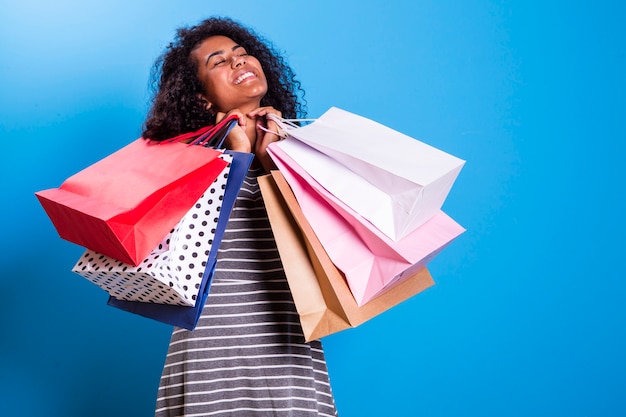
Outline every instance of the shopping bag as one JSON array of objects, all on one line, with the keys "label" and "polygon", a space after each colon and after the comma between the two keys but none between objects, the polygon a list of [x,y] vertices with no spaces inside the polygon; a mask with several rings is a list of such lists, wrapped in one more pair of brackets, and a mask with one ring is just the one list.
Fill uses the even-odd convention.
[{"label": "shopping bag", "polygon": [[229,164],[215,180],[209,188],[148,256],[136,267],[91,250],[86,250],[71,270],[106,290],[112,297],[125,300],[189,306],[195,306],[209,255],[215,236],[215,226],[218,220],[233,155],[225,154],[221,156]]},{"label": "shopping bag", "polygon": [[[269,147],[281,147],[317,181],[330,192],[377,227],[393,240],[401,239],[433,217],[441,207],[465,162],[456,157],[364,117],[333,107],[312,123],[299,128],[275,116],[271,116],[288,136],[286,140],[274,143]],[[302,147],[289,146],[295,141],[299,141],[318,151],[302,152]]]},{"label": "shopping bag", "polygon": [[272,229],[275,238],[292,295],[300,320],[305,338],[307,342],[350,328],[356,327],[433,285],[433,280],[427,269],[423,268],[387,290],[363,306],[358,306],[348,287],[343,275],[335,266],[327,255],[301,210],[293,193],[279,171],[275,171],[270,175],[259,177],[259,183]]},{"label": "shopping bag", "polygon": [[108,305],[125,311],[168,324],[191,330],[195,328],[203,310],[215,269],[218,249],[236,199],[254,156],[253,154],[225,151],[225,153],[232,155],[232,161],[218,220],[215,230],[215,234],[198,294],[198,298],[194,306],[184,306],[150,303],[135,301],[120,300],[111,296],[108,300]]},{"label": "shopping bag", "polygon": [[37,192],[36,196],[54,225],[61,238],[127,263],[137,266],[185,214],[223,170],[227,163],[218,157],[223,153],[218,150],[176,142],[156,142],[142,139],[138,139],[123,148],[68,178],[60,187]]},{"label": "shopping bag", "polygon": [[305,172],[297,172],[292,169],[296,164],[286,164],[279,149],[273,149],[269,152],[280,171],[293,191],[304,214],[332,261],[344,274],[358,305],[363,305],[381,292],[427,265],[435,256],[462,233],[466,230],[440,210],[428,221],[408,235],[396,242],[384,235],[375,233],[356,219],[358,215],[328,193],[324,193],[323,188]]},{"label": "shopping bag", "polygon": [[[353,228],[353,232],[375,253],[384,256],[392,256],[396,253],[409,262],[420,260],[416,255],[415,236],[411,239],[406,237],[396,241],[390,238],[362,216],[336,197],[314,179],[281,148],[274,147],[268,151],[278,167],[285,172],[285,175],[289,183],[295,177],[306,183],[306,189],[312,191],[329,205],[333,213],[338,214]],[[459,235],[464,229],[454,222],[450,223]],[[432,217],[440,217],[440,211]],[[298,187],[297,183],[293,186]]]}]

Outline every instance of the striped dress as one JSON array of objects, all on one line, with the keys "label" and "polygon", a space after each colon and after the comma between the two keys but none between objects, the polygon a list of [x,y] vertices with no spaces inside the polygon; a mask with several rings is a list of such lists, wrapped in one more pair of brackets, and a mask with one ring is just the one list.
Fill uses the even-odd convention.
[{"label": "striped dress", "polygon": [[174,329],[160,383],[156,408],[156,417],[173,416],[293,417],[336,416],[323,350],[320,341],[305,342],[267,217],[256,178],[259,172],[250,171],[239,194],[219,250],[217,266],[210,292],[202,315],[195,330]]}]

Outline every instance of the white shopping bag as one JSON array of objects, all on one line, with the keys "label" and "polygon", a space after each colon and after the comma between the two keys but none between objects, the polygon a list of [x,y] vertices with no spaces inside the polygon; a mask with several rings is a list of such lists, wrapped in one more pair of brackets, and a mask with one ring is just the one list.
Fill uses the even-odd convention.
[{"label": "white shopping bag", "polygon": [[400,240],[394,241],[376,229],[365,224],[360,216],[328,192],[279,148],[274,147],[268,150],[286,183],[290,186],[304,215],[328,256],[339,270],[343,273],[357,304],[362,306],[424,267],[450,243],[466,230],[440,210],[427,222]]},{"label": "white shopping bag", "polygon": [[87,249],[71,270],[106,290],[112,297],[122,300],[186,306],[195,306],[206,265],[213,242],[232,159],[232,155],[224,154],[220,156],[229,164],[197,202],[165,237],[155,249],[137,267]]},{"label": "white shopping bag", "polygon": [[[333,107],[312,123],[302,127],[298,127],[282,119],[271,116],[287,134],[287,139],[271,145],[282,149],[311,175],[318,182],[331,193],[369,221],[394,241],[409,234],[438,213],[444,202],[465,161],[371,120],[337,108]],[[293,143],[299,141],[318,151],[317,153]]]}]

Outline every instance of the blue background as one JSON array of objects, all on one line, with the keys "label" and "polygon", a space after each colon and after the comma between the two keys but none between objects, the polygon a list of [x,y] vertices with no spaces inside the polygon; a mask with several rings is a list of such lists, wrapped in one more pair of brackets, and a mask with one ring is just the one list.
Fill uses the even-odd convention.
[{"label": "blue background", "polygon": [[255,28],[283,50],[306,90],[310,117],[316,117],[334,105],[371,118],[468,160],[443,208],[468,230],[430,264],[437,285],[360,327],[324,339],[330,374],[341,416],[626,416],[625,258],[626,210],[624,192],[626,33],[623,27],[624,3],[616,1],[310,1],[54,1],[0,1],[0,178],[3,197],[0,281],[0,414],[14,416],[152,416],[154,400],[171,328],[106,306],[106,293],[69,271],[83,249],[60,239],[34,196],[35,191],[58,186],[65,178],[138,137],[148,101],[148,75],[153,60],[172,38],[176,28],[215,14],[229,15]]}]

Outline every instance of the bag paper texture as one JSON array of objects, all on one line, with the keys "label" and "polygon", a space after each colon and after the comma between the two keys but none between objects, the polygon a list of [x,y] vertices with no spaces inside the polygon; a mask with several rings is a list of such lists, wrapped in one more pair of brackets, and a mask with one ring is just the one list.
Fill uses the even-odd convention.
[{"label": "bag paper texture", "polygon": [[[279,147],[331,193],[378,228],[391,239],[398,240],[406,236],[437,214],[465,162],[454,156],[364,117],[333,107],[312,123],[301,127],[295,127],[278,119],[274,119],[288,135],[287,139],[271,144],[269,149]],[[303,145],[317,151],[307,150]]]},{"label": "bag paper texture", "polygon": [[224,169],[227,163],[219,157],[222,151],[180,143],[156,142],[139,139],[68,178],[60,187],[37,192],[36,196],[62,238],[94,251],[136,266],[140,264],[208,188]]},{"label": "bag paper texture", "polygon": [[87,250],[71,270],[84,277],[105,290],[113,297],[124,300],[190,306],[195,306],[208,257],[213,243],[231,162],[233,156],[225,154],[220,157],[229,164],[194,205],[143,261],[137,266],[124,263],[94,251]]},{"label": "bag paper texture", "polygon": [[314,340],[346,329],[355,327],[435,284],[426,268],[420,269],[363,306],[358,306],[348,287],[344,276],[335,266],[327,255],[301,210],[293,193],[280,172],[274,171],[271,176],[260,177],[259,182],[272,228],[306,340]]},{"label": "bag paper texture", "polygon": [[253,154],[228,151],[224,151],[233,157],[229,172],[223,199],[212,245],[208,257],[205,270],[198,293],[198,299],[193,307],[176,305],[151,303],[136,301],[121,300],[111,296],[108,300],[108,305],[125,311],[171,325],[191,330],[195,328],[202,313],[209,291],[216,265],[217,255],[220,244],[238,194],[254,156]]},{"label": "bag paper texture", "polygon": [[278,149],[269,149],[270,154],[287,182],[290,186],[308,222],[333,262],[345,276],[358,305],[363,305],[393,284],[427,265],[440,251],[466,230],[440,210],[427,222],[399,241],[394,241],[375,229],[364,225],[362,220],[358,219],[359,215],[329,193],[304,171],[291,161]]}]

